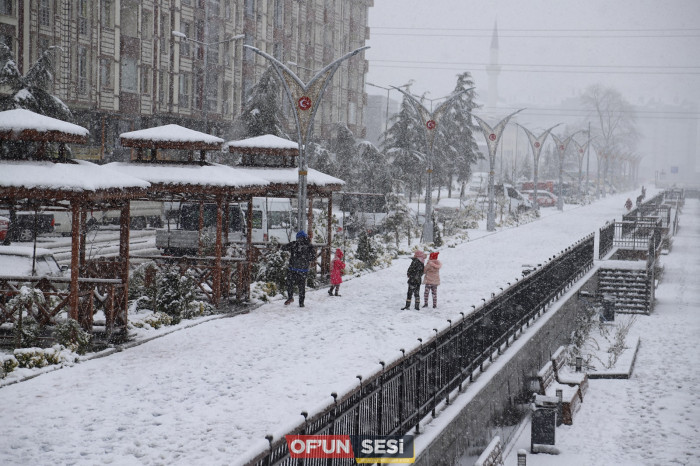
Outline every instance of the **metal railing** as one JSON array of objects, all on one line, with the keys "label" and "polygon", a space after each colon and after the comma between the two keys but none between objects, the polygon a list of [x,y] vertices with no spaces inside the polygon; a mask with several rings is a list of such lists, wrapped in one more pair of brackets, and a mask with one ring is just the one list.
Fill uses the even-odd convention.
[{"label": "metal railing", "polygon": [[[340,434],[355,435],[366,434],[389,435],[403,435],[416,428],[426,415],[433,413],[440,404],[450,402],[449,395],[455,390],[461,390],[477,371],[483,371],[485,363],[511,344],[520,332],[554,300],[559,298],[568,287],[586,273],[593,265],[594,239],[592,233],[524,278],[478,308],[441,332],[436,331],[434,338],[389,365],[382,364],[383,370],[366,380],[360,379],[360,387],[340,398],[333,393],[334,403],[325,410],[307,419],[289,434],[305,435]],[[285,438],[274,441],[269,437],[270,448],[253,459],[249,464],[261,466],[298,464],[290,459]],[[354,464],[354,460],[320,460],[306,460],[306,465],[325,464]]]},{"label": "metal railing", "polygon": [[614,220],[603,227],[599,229],[599,259],[603,259],[612,249],[614,245],[615,231],[615,222]]}]

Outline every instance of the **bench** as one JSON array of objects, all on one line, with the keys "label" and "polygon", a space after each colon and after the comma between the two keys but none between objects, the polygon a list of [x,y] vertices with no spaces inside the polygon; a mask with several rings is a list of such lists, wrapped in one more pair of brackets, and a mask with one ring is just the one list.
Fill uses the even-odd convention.
[{"label": "bench", "polygon": [[557,391],[561,390],[562,396],[562,422],[567,425],[572,425],[575,412],[580,408],[580,404],[582,400],[578,386],[573,386],[557,383],[552,361],[548,361],[538,373],[537,377],[539,384],[540,394],[549,397],[557,397]]},{"label": "bench", "polygon": [[566,348],[562,345],[551,357],[556,380],[561,384],[572,386],[578,386],[581,399],[583,399],[588,388],[588,377],[586,373],[580,372],[573,372],[568,365]]}]

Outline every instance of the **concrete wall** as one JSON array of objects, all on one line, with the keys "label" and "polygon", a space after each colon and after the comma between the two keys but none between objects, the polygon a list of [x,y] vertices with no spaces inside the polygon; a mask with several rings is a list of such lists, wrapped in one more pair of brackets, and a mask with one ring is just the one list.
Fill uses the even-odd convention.
[{"label": "concrete wall", "polygon": [[[581,281],[568,290],[560,300],[537,319],[482,375],[454,400],[454,404],[460,403],[460,396],[472,398],[426,448],[418,452],[415,464],[428,466],[461,464],[471,464],[488,445],[494,436],[499,435],[504,445],[510,441],[529,404],[528,394],[536,388],[536,374],[559,346],[569,343],[570,335],[576,327],[576,315],[586,308],[586,298],[578,298],[578,291],[583,290],[594,293],[598,286],[597,274],[591,270]],[[480,387],[475,387],[480,378],[484,380]],[[473,394],[469,389],[474,388]]]}]

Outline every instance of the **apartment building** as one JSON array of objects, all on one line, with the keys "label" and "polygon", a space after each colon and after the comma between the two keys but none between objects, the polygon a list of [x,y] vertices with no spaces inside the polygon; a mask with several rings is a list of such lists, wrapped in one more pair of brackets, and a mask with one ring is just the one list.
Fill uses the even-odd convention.
[{"label": "apartment building", "polygon": [[[0,39],[12,48],[23,74],[49,46],[59,46],[52,92],[70,107],[78,123],[91,131],[91,142],[87,147],[75,148],[77,157],[96,160],[124,159],[129,153],[119,145],[118,135],[126,131],[173,123],[226,138],[230,136],[233,121],[240,112],[254,85],[269,65],[266,59],[244,48],[243,44],[253,45],[284,62],[305,82],[331,61],[364,45],[369,33],[367,17],[374,0],[0,0]],[[366,102],[364,80],[368,67],[363,53],[343,63],[327,90],[315,120],[315,134],[326,137],[337,122],[345,123],[358,136],[364,136],[363,108]]]}]

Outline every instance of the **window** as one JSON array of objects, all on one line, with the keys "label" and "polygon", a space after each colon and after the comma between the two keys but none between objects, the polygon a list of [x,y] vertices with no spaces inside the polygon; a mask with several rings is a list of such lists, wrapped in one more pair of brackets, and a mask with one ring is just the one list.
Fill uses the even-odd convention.
[{"label": "window", "polygon": [[153,37],[153,15],[152,11],[148,10],[144,10],[142,13],[142,19],[141,38],[144,40],[151,40]]},{"label": "window", "polygon": [[0,14],[5,15],[12,15],[13,13],[13,1],[15,0],[0,0]]},{"label": "window", "polygon": [[134,8],[134,5],[129,2],[122,2],[121,7],[121,30],[123,35],[133,37],[137,37],[138,33],[138,9]]},{"label": "window", "polygon": [[112,88],[111,81],[111,64],[110,59],[106,59],[102,58],[104,59],[100,59],[100,83],[102,88]]},{"label": "window", "polygon": [[40,0],[39,11],[39,21],[41,26],[50,26],[50,9],[49,0]]},{"label": "window", "polygon": [[87,67],[87,49],[83,46],[78,46],[78,93],[82,95],[87,94],[87,78],[88,74]]},{"label": "window", "polygon": [[49,46],[49,39],[45,37],[39,37],[37,41],[37,45],[39,53],[43,53],[44,51],[48,50]]},{"label": "window", "polygon": [[216,17],[220,16],[220,0],[209,0],[209,14],[215,17]]},{"label": "window", "polygon": [[231,93],[232,95],[231,88],[231,83],[225,83],[224,88],[224,93],[222,97],[222,114],[227,115],[231,114]]},{"label": "window", "polygon": [[14,39],[12,35],[8,34],[0,34],[0,42],[7,46],[10,50],[14,52],[13,43],[14,45]]},{"label": "window", "polygon": [[102,5],[101,14],[101,24],[103,27],[112,28],[114,27],[113,18],[114,0],[102,0],[101,5]]},{"label": "window", "polygon": [[202,70],[198,70],[198,74],[195,76],[194,91],[194,108],[199,109],[199,110],[203,109],[203,104],[202,100],[204,88],[204,76]]},{"label": "window", "polygon": [[216,112],[217,108],[218,95],[219,81],[219,76],[213,73],[208,76],[208,80],[205,91],[206,95],[206,99],[207,109],[210,112]]},{"label": "window", "polygon": [[80,35],[86,35],[88,31],[88,25],[87,21],[88,15],[88,4],[87,0],[80,0],[78,6],[78,30]]},{"label": "window", "polygon": [[[185,40],[184,38],[180,38],[180,56],[189,57],[191,53],[190,49],[190,45],[189,41]],[[187,36],[188,38],[191,37],[191,23],[184,22],[180,24],[182,28],[181,32]]]},{"label": "window", "polygon": [[284,11],[284,5],[282,0],[275,0],[274,23],[276,27],[283,27]]},{"label": "window", "polygon": [[138,75],[137,62],[135,58],[126,57],[122,57],[121,62],[121,90],[128,92],[138,92]]},{"label": "window", "polygon": [[160,103],[166,103],[168,94],[168,75],[164,72],[159,73],[158,94],[158,98]]},{"label": "window", "polygon": [[225,4],[224,3],[224,8],[225,14],[224,12],[225,19],[230,20],[232,17],[232,15],[231,0],[224,0]]},{"label": "window", "polygon": [[255,10],[255,1],[253,0],[245,0],[244,4],[245,12],[246,16],[250,17],[254,16]]},{"label": "window", "polygon": [[179,77],[179,106],[183,108],[189,108],[190,90],[190,76],[186,74],[181,74]]},{"label": "window", "polygon": [[150,67],[143,67],[141,71],[141,82],[140,93],[143,95],[150,95],[151,83],[151,71]]},{"label": "window", "polygon": [[168,14],[162,14],[160,22],[160,29],[161,53],[166,54],[169,49],[168,44],[171,44],[172,37],[169,26],[169,18]]}]

